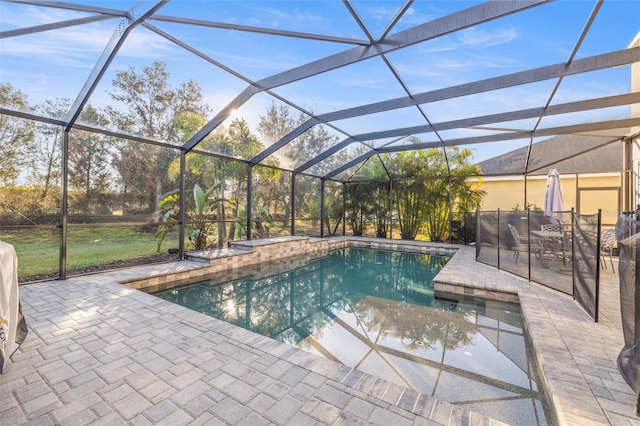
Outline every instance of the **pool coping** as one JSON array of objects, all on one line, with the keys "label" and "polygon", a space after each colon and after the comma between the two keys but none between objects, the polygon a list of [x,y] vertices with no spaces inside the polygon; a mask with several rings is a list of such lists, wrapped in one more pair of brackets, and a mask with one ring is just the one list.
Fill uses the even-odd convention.
[{"label": "pool coping", "polygon": [[531,339],[547,391],[555,409],[558,422],[563,425],[608,424],[631,424],[640,421],[633,413],[635,401],[634,393],[618,372],[616,363],[617,355],[623,344],[623,339],[619,311],[619,297],[615,283],[617,276],[601,274],[601,288],[600,321],[596,324],[571,296],[475,261],[475,248],[462,247],[434,279],[434,289],[461,294],[467,294],[477,297],[491,297],[501,293],[516,296],[520,304],[528,333]]}]

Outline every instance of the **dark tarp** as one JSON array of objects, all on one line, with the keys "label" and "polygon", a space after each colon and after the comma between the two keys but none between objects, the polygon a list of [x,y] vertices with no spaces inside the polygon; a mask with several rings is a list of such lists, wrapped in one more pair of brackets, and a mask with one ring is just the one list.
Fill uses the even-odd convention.
[{"label": "dark tarp", "polygon": [[25,339],[27,334],[27,328],[20,304],[18,292],[17,263],[17,258],[15,250],[13,246],[7,243],[0,241],[0,373],[2,373],[7,364],[9,359],[13,353]]},{"label": "dark tarp", "polygon": [[[640,289],[638,285],[640,281],[640,274],[637,268],[637,260],[640,255],[640,245],[637,241],[640,237],[640,222],[624,214],[619,217],[616,226],[616,235],[619,251],[619,271],[621,314],[624,339],[624,346],[618,356],[618,367],[623,377],[636,393],[640,395]],[[640,404],[636,404],[636,414],[640,414]]]}]

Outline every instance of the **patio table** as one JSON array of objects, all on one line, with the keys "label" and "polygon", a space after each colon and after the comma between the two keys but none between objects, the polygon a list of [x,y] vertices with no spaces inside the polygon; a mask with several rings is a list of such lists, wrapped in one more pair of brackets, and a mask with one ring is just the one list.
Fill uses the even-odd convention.
[{"label": "patio table", "polygon": [[541,255],[541,261],[545,252],[549,252],[551,255],[551,262],[557,258],[562,258],[563,262],[563,265],[566,265],[566,244],[565,231],[552,231],[532,230],[531,233],[536,236],[539,237],[543,248]]}]

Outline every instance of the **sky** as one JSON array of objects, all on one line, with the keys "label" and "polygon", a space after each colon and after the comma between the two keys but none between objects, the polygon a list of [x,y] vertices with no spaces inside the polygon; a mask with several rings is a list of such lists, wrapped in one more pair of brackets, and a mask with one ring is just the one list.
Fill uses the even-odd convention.
[{"label": "sky", "polygon": [[[114,103],[109,95],[116,72],[133,66],[139,72],[157,59],[165,62],[173,84],[177,86],[191,79],[198,82],[214,117],[248,86],[248,81],[256,81],[349,49],[355,45],[344,42],[323,41],[150,20],[151,28],[140,26],[133,30],[101,79],[89,101],[98,108]],[[389,53],[386,58],[412,95],[567,61],[597,2],[589,0],[560,0]],[[36,105],[58,98],[75,98],[82,90],[122,19],[113,19],[17,36],[6,33],[0,40],[0,83],[8,83],[24,92],[30,105]],[[630,90],[630,66],[565,77],[554,96],[550,98],[557,79],[425,104],[421,112],[414,107],[366,117],[357,117],[333,123],[340,131],[331,129],[339,138],[393,128],[425,124],[425,117],[433,123],[528,108],[626,93]],[[367,36],[342,1],[174,1],[158,9],[157,14],[176,17],[367,41]],[[381,57],[374,58],[274,88],[272,92],[317,115],[408,95]],[[626,48],[640,30],[640,0],[605,0],[576,55],[578,59]],[[0,31],[4,32],[87,17],[95,14],[56,8],[0,1]],[[414,2],[389,33],[395,33],[479,4],[471,1],[433,1],[419,0]],[[354,1],[349,2],[374,39],[379,37],[403,5],[402,1]],[[629,117],[629,106],[544,118],[538,127],[547,127]],[[231,117],[244,117],[254,130],[266,108],[278,99],[262,92],[250,98]],[[525,139],[472,147],[477,161],[517,148],[530,141]],[[418,136],[428,142],[485,134],[487,130],[457,129]],[[135,6],[135,1],[73,2],[118,10],[128,10]],[[239,75],[233,75],[159,34],[164,33],[189,46],[216,63],[234,70]],[[532,129],[537,119],[499,124],[504,129]],[[385,140],[370,143],[376,147]],[[145,2],[147,8],[157,2]]]}]

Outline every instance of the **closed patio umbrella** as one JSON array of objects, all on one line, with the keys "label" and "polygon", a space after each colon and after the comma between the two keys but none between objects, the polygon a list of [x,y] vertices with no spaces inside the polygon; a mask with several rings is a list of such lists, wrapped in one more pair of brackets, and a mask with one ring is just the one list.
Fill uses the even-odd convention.
[{"label": "closed patio umbrella", "polygon": [[565,210],[562,193],[559,173],[556,169],[552,169],[548,172],[544,208],[544,215],[548,217],[551,223],[553,224],[566,222],[566,218],[563,212]]}]

